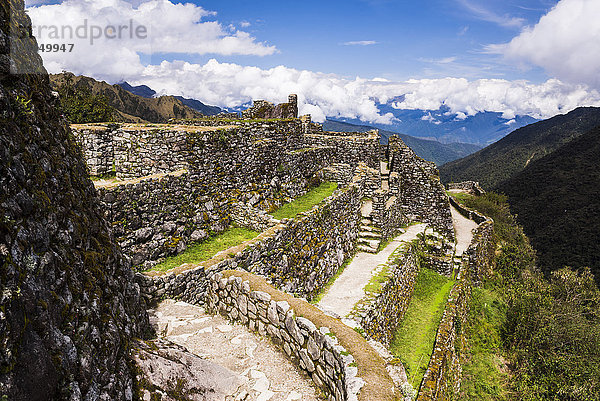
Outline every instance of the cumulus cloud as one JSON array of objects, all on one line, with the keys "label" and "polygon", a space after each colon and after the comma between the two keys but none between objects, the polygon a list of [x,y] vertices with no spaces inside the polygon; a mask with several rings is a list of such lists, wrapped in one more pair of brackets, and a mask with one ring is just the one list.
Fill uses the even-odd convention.
[{"label": "cumulus cloud", "polygon": [[256,41],[250,34],[208,19],[213,18],[216,14],[192,3],[179,4],[166,0],[147,0],[132,2],[121,0],[67,0],[59,4],[35,6],[28,8],[34,27],[33,33],[41,44],[74,44],[72,51],[44,52],[43,57],[47,68],[54,73],[64,69],[79,73],[110,77],[118,70],[124,75],[134,74],[143,71],[141,55],[149,55],[160,53],[210,54],[229,55],[239,54],[263,56],[275,53],[277,48]]},{"label": "cumulus cloud", "polygon": [[490,52],[503,54],[508,61],[518,62],[541,67],[551,75],[567,82],[576,83],[584,83],[600,90],[600,25],[597,20],[600,15],[600,0],[561,0],[558,4],[539,20],[535,26],[525,28],[521,33],[508,43],[499,45],[492,45],[487,48]]},{"label": "cumulus cloud", "polygon": [[257,98],[277,102],[285,102],[289,93],[299,94],[300,112],[312,114],[318,122],[324,120],[325,116],[355,118],[368,122],[386,124],[393,122],[393,114],[381,114],[377,105],[387,103],[398,109],[438,110],[442,106],[446,107],[460,119],[485,111],[500,112],[507,120],[519,115],[528,115],[538,118],[547,118],[583,105],[600,105],[600,94],[581,85],[566,84],[554,78],[538,85],[524,81],[512,81],[496,79],[469,80],[460,78],[426,79],[397,82],[382,79],[346,78],[335,75],[294,69],[283,66],[267,69],[220,62],[213,59],[202,65],[180,61],[172,62],[164,61],[160,64],[146,67],[141,75],[131,80],[138,84],[145,84],[164,94],[181,95],[224,107],[236,107]]},{"label": "cumulus cloud", "polygon": [[352,80],[339,77],[333,74],[327,74],[289,68],[282,66],[266,69],[229,63],[221,63],[213,59],[202,65],[179,61],[175,62],[164,61],[159,65],[148,66],[140,77],[133,82],[146,84],[163,94],[172,94],[196,98],[208,103],[226,107],[235,107],[255,99],[263,99],[275,102],[285,102],[290,93],[298,93],[300,113],[312,114],[316,121],[323,121],[326,116],[357,118],[367,121],[383,123],[390,123],[394,117],[390,114],[381,115],[375,102],[369,93],[369,82],[376,84],[385,84],[381,81],[369,81],[359,78]]},{"label": "cumulus cloud", "polygon": [[[122,80],[148,85],[162,94],[180,95],[223,107],[236,107],[255,99],[283,102],[289,93],[298,93],[300,113],[311,113],[317,122],[329,117],[355,118],[366,122],[388,124],[394,121],[394,115],[381,113],[378,105],[387,103],[398,109],[438,110],[442,105],[462,119],[483,111],[501,112],[507,120],[519,115],[546,118],[582,105],[600,105],[600,93],[584,85],[552,79],[540,84],[496,79],[469,80],[460,78],[426,79],[397,82],[381,78],[352,78],[280,66],[268,69],[210,60],[204,64],[195,64],[183,61],[154,61],[150,55],[157,53],[238,54],[266,55],[276,52],[276,48],[258,42],[247,33],[232,26],[224,26],[214,20],[214,13],[192,4],[181,4],[166,0],[68,0],[62,3],[28,8],[35,26],[46,26],[46,36],[38,36],[39,43],[62,43],[64,39],[51,39],[49,26],[77,28],[87,22],[89,35],[92,25],[105,28],[112,27],[113,31],[106,31],[90,45],[91,37],[74,39],[75,49],[72,54],[41,52],[49,72],[59,72],[63,69],[116,83]],[[596,47],[600,41],[590,25],[589,35],[596,38],[587,55],[591,60],[600,54]],[[587,5],[583,13],[594,15],[590,0],[563,0],[558,6],[579,2]],[[146,38],[130,35],[139,27],[147,28]],[[127,26],[119,40],[107,38],[117,32],[120,26]],[[454,57],[430,61],[438,63],[454,63]],[[358,41],[355,45],[370,45],[375,41]]]},{"label": "cumulus cloud", "polygon": [[365,46],[374,45],[378,43],[377,41],[367,40],[364,40],[360,41],[352,41],[344,42],[343,45],[348,46]]}]

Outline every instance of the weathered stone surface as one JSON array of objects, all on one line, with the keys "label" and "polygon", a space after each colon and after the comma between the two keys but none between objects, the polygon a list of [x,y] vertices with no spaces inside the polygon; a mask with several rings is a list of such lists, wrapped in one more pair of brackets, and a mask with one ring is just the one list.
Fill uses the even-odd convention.
[{"label": "weathered stone surface", "polygon": [[[184,348],[164,340],[155,340],[149,343],[137,342],[133,354],[134,360],[138,367],[137,380],[139,384],[137,390],[142,399],[150,399],[162,395],[161,400],[174,400],[181,399],[203,401],[221,401],[227,396],[234,398],[243,383],[237,375],[229,370],[195,355],[189,352]],[[176,394],[176,398],[168,394]]]},{"label": "weathered stone surface", "polygon": [[23,2],[11,0],[2,2],[0,17],[0,286],[0,394],[11,400],[83,399],[124,400],[131,399],[134,376],[128,365],[128,345],[132,337],[142,337],[149,326],[144,304],[129,265],[116,244],[105,220],[81,153],[52,95],[35,40],[29,37],[31,23],[23,8]]},{"label": "weathered stone surface", "polygon": [[[247,298],[248,308],[248,315],[240,314],[237,319],[262,335],[269,335],[274,342],[282,348],[283,352],[312,377],[314,383],[327,394],[341,401],[345,401],[347,393],[352,401],[356,400],[363,383],[356,378],[357,369],[353,367],[354,358],[346,352],[345,348],[340,346],[335,339],[325,340],[322,332],[330,333],[328,328],[322,327],[318,330],[310,319],[303,317],[296,317],[293,311],[287,302],[274,300],[269,294],[256,291],[249,291],[252,295]],[[207,307],[209,311],[218,311],[221,304],[225,303],[225,309],[242,310],[239,306],[242,288],[247,281],[241,282],[235,275],[226,280],[219,275],[213,275],[210,279],[212,283],[207,286],[209,290]],[[259,310],[268,304],[267,323],[255,320],[249,311],[253,308]],[[279,313],[285,313],[284,322],[279,321]],[[225,286],[214,285],[224,280],[228,281]],[[273,321],[279,322],[279,328],[277,328]],[[306,333],[306,341],[302,331]],[[320,357],[324,352],[326,357]]]}]

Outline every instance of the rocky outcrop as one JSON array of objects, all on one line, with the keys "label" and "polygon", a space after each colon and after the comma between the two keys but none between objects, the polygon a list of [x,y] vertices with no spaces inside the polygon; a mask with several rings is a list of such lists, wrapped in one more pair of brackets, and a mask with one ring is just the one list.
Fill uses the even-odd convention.
[{"label": "rocky outcrop", "polygon": [[164,340],[159,339],[148,343],[140,341],[135,344],[133,356],[137,366],[137,379],[136,396],[142,400],[148,400],[175,401],[179,400],[198,401],[220,401],[224,399],[241,399],[248,394],[244,387],[239,375],[221,366],[206,360],[190,352],[185,348]]},{"label": "rocky outcrop", "polygon": [[31,28],[22,1],[11,0],[0,4],[0,304],[0,398],[12,400],[132,400],[134,375],[130,369],[129,344],[132,337],[141,335],[149,328],[147,314],[137,286],[133,284],[132,272],[112,238],[109,227],[103,217],[81,153],[65,121],[54,107],[55,99],[51,93],[47,75],[37,54],[37,43],[27,34]]}]

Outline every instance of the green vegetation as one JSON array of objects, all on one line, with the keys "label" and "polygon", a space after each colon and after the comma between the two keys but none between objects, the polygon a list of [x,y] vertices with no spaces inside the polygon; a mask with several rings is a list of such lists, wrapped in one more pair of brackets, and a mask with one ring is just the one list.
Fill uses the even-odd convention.
[{"label": "green vegetation", "polygon": [[463,381],[461,387],[462,399],[487,401],[498,400],[508,400],[508,384],[509,376],[505,364],[505,360],[502,356],[502,343],[501,330],[506,320],[506,304],[500,295],[492,288],[474,288],[466,326],[466,336],[468,340],[468,351],[466,357],[466,361],[463,365]]},{"label": "green vegetation", "polygon": [[364,288],[366,294],[372,293],[370,294],[377,294],[381,292],[382,284],[389,280],[389,270],[387,264],[383,265],[378,273],[372,276],[369,282]]},{"label": "green vegetation", "polygon": [[398,329],[390,346],[391,352],[403,362],[409,381],[413,386],[418,388],[426,370],[433,350],[437,329],[441,320],[449,292],[454,284],[453,280],[438,274],[430,269],[424,268],[419,273],[416,279],[413,295],[406,313]]},{"label": "green vegetation", "polygon": [[548,280],[537,269],[535,253],[523,231],[509,211],[505,196],[489,193],[481,197],[465,197],[462,203],[495,219],[495,235],[499,244],[494,275],[485,282],[483,288],[474,290],[466,331],[469,356],[463,368],[464,374],[461,399],[472,400],[600,400],[600,293],[588,268],[576,271],[566,268],[553,272]]},{"label": "green vegetation", "polygon": [[540,267],[546,275],[567,265],[576,268],[589,267],[596,278],[596,283],[600,285],[600,184],[600,128],[596,128],[568,143],[544,158],[534,161],[524,170],[500,186],[499,189],[507,195],[512,212],[516,214],[538,255]]},{"label": "green vegetation", "polygon": [[287,204],[284,205],[272,214],[274,218],[280,220],[284,218],[294,218],[297,214],[308,211],[328,197],[332,195],[337,188],[337,183],[325,182],[319,185],[318,187],[314,188],[304,195]]},{"label": "green vegetation", "polygon": [[108,180],[115,180],[116,178],[116,173],[114,172],[111,172],[96,176],[90,176],[90,179],[93,181]]},{"label": "green vegetation", "polygon": [[218,253],[231,247],[239,245],[256,237],[260,234],[255,231],[239,227],[230,227],[229,229],[203,242],[192,245],[185,250],[182,254],[167,258],[161,263],[153,267],[151,270],[162,271],[166,271],[178,267],[183,264],[188,263],[198,263],[210,259]]},{"label": "green vegetation", "polygon": [[600,125],[600,108],[583,107],[574,110],[565,115],[561,115],[520,128],[493,144],[481,150],[462,159],[445,164],[440,169],[440,176],[444,183],[470,180],[479,181],[483,188],[487,190],[495,190],[499,184],[523,170],[530,163],[549,154],[575,138]]},{"label": "green vegetation", "polygon": [[76,88],[73,84],[71,76],[67,76],[64,84],[57,88],[60,98],[60,106],[64,113],[67,119],[71,123],[87,123],[106,122],[113,121],[115,109],[109,105],[108,97],[98,94],[93,94],[89,88]]},{"label": "green vegetation", "polygon": [[71,73],[65,72],[60,74],[50,75],[50,86],[61,95],[60,99],[64,113],[71,123],[87,123],[113,121],[136,123],[165,123],[171,119],[200,117],[202,114],[185,105],[179,100],[172,96],[163,96],[155,98],[145,98],[129,92],[118,85],[112,85],[84,76],[76,76]]}]

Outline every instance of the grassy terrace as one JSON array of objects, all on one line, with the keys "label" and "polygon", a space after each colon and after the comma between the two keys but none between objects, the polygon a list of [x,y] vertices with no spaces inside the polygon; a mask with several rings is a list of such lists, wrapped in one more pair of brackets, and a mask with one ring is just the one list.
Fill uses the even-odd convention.
[{"label": "grassy terrace", "polygon": [[294,218],[297,214],[308,211],[328,197],[337,189],[337,183],[324,182],[304,195],[291,202],[284,205],[272,214],[274,218],[280,220],[284,218]]},{"label": "grassy terrace", "polygon": [[260,234],[258,232],[244,228],[238,227],[230,227],[229,229],[203,242],[192,245],[186,249],[183,253],[175,256],[166,258],[163,262],[153,267],[151,270],[156,271],[166,271],[180,266],[186,263],[198,263],[210,259],[220,252],[254,238]]},{"label": "grassy terrace", "polygon": [[403,320],[395,335],[390,348],[392,353],[401,360],[407,371],[409,381],[416,389],[420,385],[432,353],[438,326],[441,320],[449,292],[454,284],[454,281],[426,268],[420,271],[417,277],[413,294],[410,304]]}]

